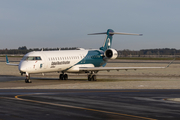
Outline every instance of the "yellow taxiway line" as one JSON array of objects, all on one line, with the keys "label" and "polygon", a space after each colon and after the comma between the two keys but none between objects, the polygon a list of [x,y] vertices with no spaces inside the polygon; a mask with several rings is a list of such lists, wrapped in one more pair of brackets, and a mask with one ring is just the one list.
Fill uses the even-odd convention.
[{"label": "yellow taxiway line", "polygon": [[[105,113],[116,115],[118,115],[126,117],[130,117],[139,119],[152,120],[156,120],[156,119],[144,117],[131,115],[127,114],[113,112],[101,110],[88,108],[81,107],[69,105],[60,104],[47,102],[32,100],[20,98],[20,96],[37,95],[35,94],[25,94],[23,95],[16,95],[15,97],[16,99],[24,101],[37,103],[50,105],[62,107],[73,108],[78,109],[91,111]],[[128,92],[126,91],[116,91],[119,92]],[[92,92],[101,92],[99,91],[91,91]],[[108,92],[115,92],[113,91],[105,91]],[[128,91],[131,92],[138,92],[136,91]],[[90,92],[90,91],[86,91],[86,92]]]}]

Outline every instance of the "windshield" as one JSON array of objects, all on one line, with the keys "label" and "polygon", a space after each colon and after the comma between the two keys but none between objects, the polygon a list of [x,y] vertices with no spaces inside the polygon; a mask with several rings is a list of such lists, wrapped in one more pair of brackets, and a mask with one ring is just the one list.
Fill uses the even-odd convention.
[{"label": "windshield", "polygon": [[25,56],[21,59],[24,60],[42,60],[40,56]]}]

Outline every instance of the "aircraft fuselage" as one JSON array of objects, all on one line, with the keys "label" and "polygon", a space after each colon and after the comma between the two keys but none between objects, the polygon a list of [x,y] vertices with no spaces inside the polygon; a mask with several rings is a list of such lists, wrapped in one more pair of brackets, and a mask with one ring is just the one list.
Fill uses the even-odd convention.
[{"label": "aircraft fuselage", "polygon": [[107,61],[103,60],[103,58],[104,52],[100,50],[61,50],[59,51],[36,51],[30,52],[25,55],[20,62],[19,67],[19,71],[22,72],[35,73],[54,72],[59,72],[63,71],[68,72],[80,72],[79,69],[79,67],[99,67],[103,65]]}]

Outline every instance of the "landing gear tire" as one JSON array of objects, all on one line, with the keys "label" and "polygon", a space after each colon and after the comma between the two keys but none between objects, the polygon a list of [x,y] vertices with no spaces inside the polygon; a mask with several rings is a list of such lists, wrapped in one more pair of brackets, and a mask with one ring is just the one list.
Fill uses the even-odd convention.
[{"label": "landing gear tire", "polygon": [[60,74],[59,77],[60,80],[67,80],[68,79],[68,75],[66,74]]},{"label": "landing gear tire", "polygon": [[32,83],[30,79],[25,79],[25,83]]},{"label": "landing gear tire", "polygon": [[60,74],[59,77],[60,80],[63,80],[64,76],[63,78],[63,74]]},{"label": "landing gear tire", "polygon": [[30,73],[29,75],[26,71],[26,76],[25,83],[32,83],[30,79]]},{"label": "landing gear tire", "polygon": [[96,81],[96,75],[93,75],[92,78],[93,81]]},{"label": "landing gear tire", "polygon": [[91,81],[91,75],[88,75],[88,81]]},{"label": "landing gear tire", "polygon": [[96,75],[88,75],[88,81],[96,81]]},{"label": "landing gear tire", "polygon": [[66,74],[64,74],[64,80],[67,80],[68,79],[68,75]]}]

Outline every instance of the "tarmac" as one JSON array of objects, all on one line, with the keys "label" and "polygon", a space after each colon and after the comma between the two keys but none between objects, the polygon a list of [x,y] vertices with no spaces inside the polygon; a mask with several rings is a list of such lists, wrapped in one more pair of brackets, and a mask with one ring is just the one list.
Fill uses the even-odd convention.
[{"label": "tarmac", "polygon": [[[0,119],[5,120],[14,119],[12,120],[31,119],[41,119],[45,120],[52,119],[50,120],[57,119],[77,120],[86,119],[110,119],[115,120],[119,119],[138,120],[172,120],[180,119],[180,101],[180,66],[179,61],[176,61],[167,68],[165,69],[151,69],[123,71],[125,70],[106,72],[108,71],[99,72],[97,75],[97,81],[87,81],[87,74],[69,74],[69,80],[58,80],[59,73],[45,73],[44,76],[41,74],[32,74],[31,79],[32,83],[24,83],[25,76],[21,76],[17,66],[7,66],[3,60],[0,63]],[[142,62],[134,61],[124,61],[118,60],[116,61],[110,61],[106,66],[112,67],[116,66],[123,67],[162,67],[167,66],[170,61],[140,61]],[[13,58],[12,62],[18,63],[18,60]]]},{"label": "tarmac", "polygon": [[[42,74],[31,74],[31,79],[32,83],[28,84],[24,82],[25,76],[21,76],[18,70],[18,66],[9,66],[4,63],[6,62],[0,62],[0,80],[1,84],[0,85],[0,89],[179,89],[180,87],[180,66],[179,61],[175,61],[175,62],[168,67],[169,68],[161,69],[151,69],[135,70],[137,71],[133,70],[124,71],[126,70],[114,71],[109,71],[111,72],[104,71],[98,72],[97,77],[97,81],[87,81],[87,74],[68,74],[69,76],[69,80],[63,81],[59,80],[59,74],[61,74],[56,72],[52,73],[44,73],[44,77]],[[143,63],[135,61],[136,62],[130,61],[130,63],[124,63],[124,61],[118,60],[116,61],[111,61],[107,63],[107,67],[142,67],[162,67],[167,66],[170,61],[154,61],[146,63],[144,63],[148,61],[142,61]],[[15,61],[17,60],[16,58]],[[14,62],[17,63],[19,62]]]},{"label": "tarmac", "polygon": [[180,103],[172,101],[165,100],[165,98],[180,97],[180,90],[126,90],[115,89],[113,90],[106,89],[102,90],[97,89],[91,90],[84,89],[79,90],[75,89],[20,89],[13,90],[8,89],[4,90],[0,90],[0,120],[22,120],[26,119],[31,120],[39,119],[37,120],[55,120],[59,119],[72,120],[100,120],[98,119],[107,120],[180,120]]}]

